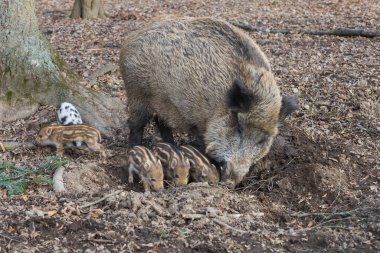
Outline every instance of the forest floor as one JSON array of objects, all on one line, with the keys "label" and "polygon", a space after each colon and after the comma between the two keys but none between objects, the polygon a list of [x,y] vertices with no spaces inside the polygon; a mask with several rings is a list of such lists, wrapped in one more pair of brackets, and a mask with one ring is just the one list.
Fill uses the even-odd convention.
[{"label": "forest floor", "polygon": [[[21,195],[8,196],[5,189],[0,189],[0,252],[274,252],[380,252],[380,246],[380,149],[380,37],[372,38],[305,35],[298,30],[329,30],[341,27],[380,31],[380,5],[378,1],[332,0],[325,1],[237,0],[201,1],[192,0],[176,1],[104,0],[110,18],[103,20],[71,20],[69,16],[73,1],[36,0],[36,11],[41,30],[68,65],[83,78],[82,83],[127,101],[119,70],[93,76],[106,66],[117,66],[120,46],[127,35],[155,17],[162,15],[213,16],[229,21],[238,20],[264,29],[264,32],[249,32],[269,58],[278,83],[283,93],[297,96],[300,102],[300,110],[287,120],[267,157],[254,166],[249,175],[235,191],[224,187],[192,184],[181,188],[170,188],[158,193],[143,193],[140,185],[128,185],[125,169],[127,146],[125,129],[119,129],[118,135],[105,137],[105,145],[112,156],[100,160],[98,155],[79,151],[67,152],[64,179],[67,193],[55,194],[50,186],[31,186]],[[33,141],[41,125],[56,120],[56,107],[42,106],[35,116],[0,127],[0,141]],[[54,150],[47,148],[32,149],[21,147],[13,151],[0,153],[0,160],[22,165],[35,166],[45,157],[53,154]],[[145,143],[149,145],[159,140],[156,128],[150,127],[145,134]],[[269,29],[291,29],[290,34],[268,33]],[[187,137],[179,132],[176,140],[181,143],[186,142]]]}]

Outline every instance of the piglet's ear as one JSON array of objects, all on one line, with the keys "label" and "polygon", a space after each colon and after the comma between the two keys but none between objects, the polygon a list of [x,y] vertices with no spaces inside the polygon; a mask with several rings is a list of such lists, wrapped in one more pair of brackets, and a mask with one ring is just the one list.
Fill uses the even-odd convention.
[{"label": "piglet's ear", "polygon": [[50,127],[48,128],[47,128],[46,132],[47,136],[50,136],[52,132],[53,129]]},{"label": "piglet's ear", "polygon": [[206,168],[202,168],[202,176],[205,177],[208,175],[208,169]]},{"label": "piglet's ear", "polygon": [[237,113],[241,113],[248,112],[253,100],[254,96],[253,92],[245,85],[239,80],[235,80],[227,95],[228,97],[228,107],[230,108],[231,112]]},{"label": "piglet's ear", "polygon": [[173,158],[170,163],[171,167],[171,168],[175,168],[177,165],[178,164],[177,159]]},{"label": "piglet's ear", "polygon": [[289,115],[293,112],[299,109],[298,101],[292,96],[282,96],[282,103],[280,113],[280,121],[282,121]]}]

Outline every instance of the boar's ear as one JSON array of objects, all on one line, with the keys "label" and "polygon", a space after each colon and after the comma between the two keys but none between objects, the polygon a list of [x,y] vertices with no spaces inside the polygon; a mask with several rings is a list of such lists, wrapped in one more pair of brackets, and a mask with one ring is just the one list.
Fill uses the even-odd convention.
[{"label": "boar's ear", "polygon": [[240,80],[235,80],[232,86],[228,92],[228,105],[232,113],[241,113],[248,112],[250,107],[251,106],[254,95],[252,91],[245,86]]},{"label": "boar's ear", "polygon": [[292,96],[282,96],[282,103],[280,113],[280,121],[282,121],[289,115],[296,110],[300,109],[299,108],[298,101]]}]

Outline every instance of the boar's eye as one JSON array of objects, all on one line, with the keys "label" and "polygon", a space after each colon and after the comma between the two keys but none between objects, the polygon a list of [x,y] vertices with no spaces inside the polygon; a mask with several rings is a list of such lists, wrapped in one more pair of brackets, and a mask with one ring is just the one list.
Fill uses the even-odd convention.
[{"label": "boar's eye", "polygon": [[157,180],[153,178],[152,177],[151,181],[154,182]]},{"label": "boar's eye", "polygon": [[259,145],[261,145],[265,143],[268,139],[268,137],[264,136],[266,137],[263,137],[260,139],[259,140],[257,143]]}]

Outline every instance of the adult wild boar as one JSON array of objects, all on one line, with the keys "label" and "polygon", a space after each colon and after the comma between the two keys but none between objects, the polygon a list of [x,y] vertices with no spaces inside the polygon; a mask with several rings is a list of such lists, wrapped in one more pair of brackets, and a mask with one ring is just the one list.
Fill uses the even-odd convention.
[{"label": "adult wild boar", "polygon": [[158,118],[158,127],[165,142],[173,142],[172,128],[190,132],[202,136],[205,143],[208,156],[223,164],[222,180],[237,185],[248,172],[251,165],[267,154],[278,131],[279,122],[298,107],[293,97],[282,97],[271,70],[268,60],[253,40],[239,29],[221,20],[210,18],[177,18],[162,20],[152,23],[143,28],[128,35],[121,50],[120,66],[128,97],[130,138],[128,143],[132,146],[141,144],[144,126],[155,113]]}]

